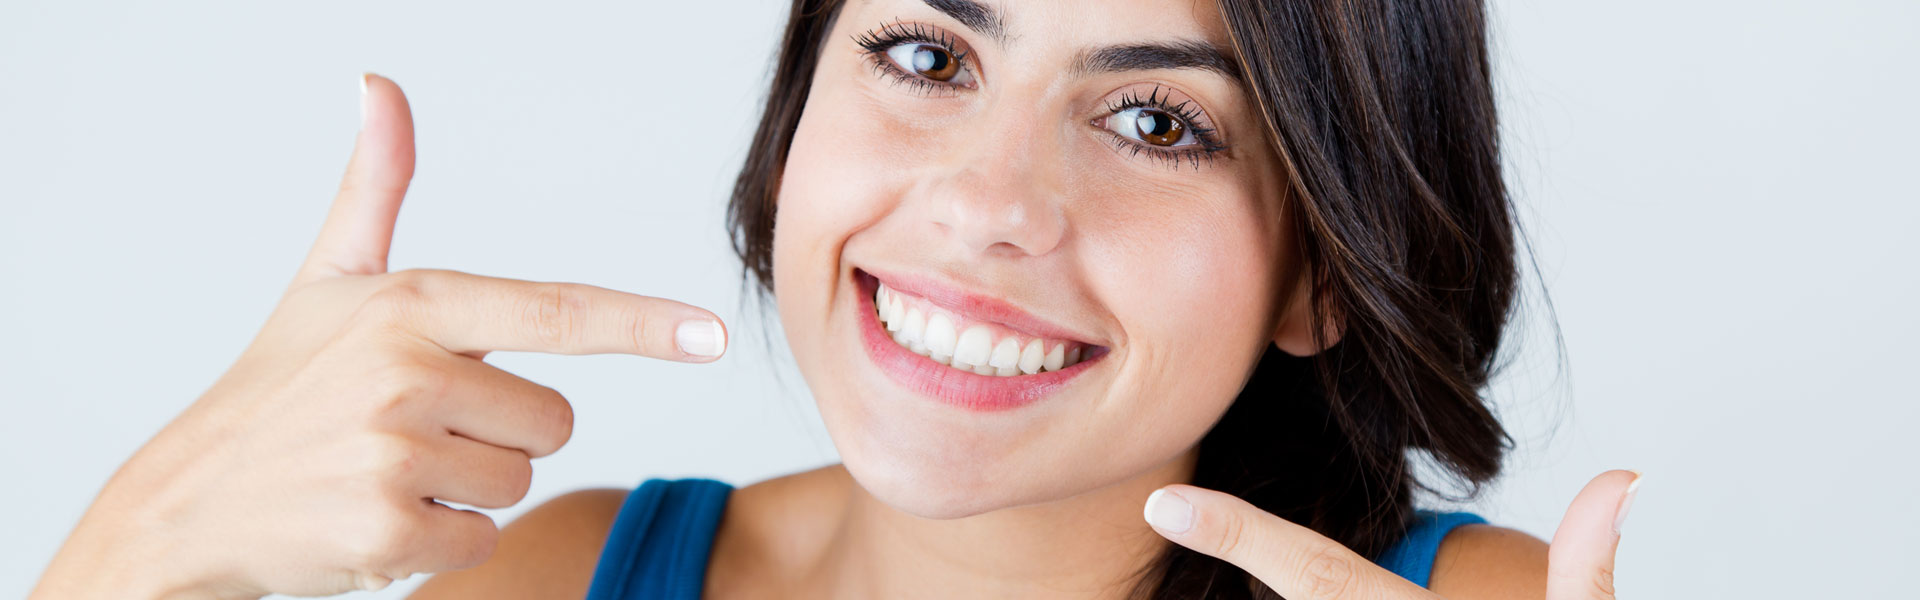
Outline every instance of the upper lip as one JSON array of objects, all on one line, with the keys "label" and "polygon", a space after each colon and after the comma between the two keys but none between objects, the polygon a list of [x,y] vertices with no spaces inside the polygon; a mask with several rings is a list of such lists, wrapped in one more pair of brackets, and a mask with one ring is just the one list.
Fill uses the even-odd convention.
[{"label": "upper lip", "polygon": [[888,287],[923,299],[962,318],[998,323],[1018,332],[1049,339],[1093,345],[1092,337],[1039,317],[995,296],[972,292],[958,285],[935,278],[863,267],[859,269]]}]

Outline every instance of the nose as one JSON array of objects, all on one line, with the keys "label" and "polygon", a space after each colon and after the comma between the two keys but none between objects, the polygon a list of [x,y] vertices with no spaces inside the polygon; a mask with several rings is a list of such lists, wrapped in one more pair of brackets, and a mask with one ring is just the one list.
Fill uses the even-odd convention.
[{"label": "nose", "polygon": [[930,174],[922,191],[930,196],[931,222],[970,252],[982,255],[1039,256],[1053,251],[1066,235],[1067,225],[1062,204],[1064,194],[1058,144],[1050,143],[1056,136],[1034,110],[994,117],[989,110],[979,115],[971,126],[948,138],[966,138],[948,146],[947,159]]}]

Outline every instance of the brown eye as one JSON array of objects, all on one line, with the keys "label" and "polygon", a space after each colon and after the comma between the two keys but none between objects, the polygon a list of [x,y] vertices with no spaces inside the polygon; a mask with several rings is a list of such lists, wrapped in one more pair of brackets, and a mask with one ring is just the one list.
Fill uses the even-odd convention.
[{"label": "brown eye", "polygon": [[916,73],[931,79],[939,81],[947,81],[953,78],[958,72],[958,62],[943,48],[922,45],[917,47],[912,56],[912,65]]},{"label": "brown eye", "polygon": [[887,57],[902,70],[909,72],[929,80],[961,86],[971,85],[971,77],[966,75],[962,60],[946,48],[938,45],[919,43],[901,43],[886,50]]},{"label": "brown eye", "polygon": [[1156,146],[1172,146],[1180,142],[1186,134],[1186,128],[1177,118],[1165,112],[1151,109],[1138,109],[1133,117],[1133,123],[1140,139]]}]

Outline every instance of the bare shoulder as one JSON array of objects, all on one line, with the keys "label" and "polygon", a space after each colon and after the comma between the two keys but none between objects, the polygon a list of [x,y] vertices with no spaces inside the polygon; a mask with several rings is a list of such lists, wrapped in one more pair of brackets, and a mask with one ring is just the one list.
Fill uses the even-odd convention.
[{"label": "bare shoulder", "polygon": [[417,599],[578,598],[586,595],[606,537],[628,493],[622,489],[588,489],[565,494],[537,506],[503,528],[493,555],[481,565],[470,569],[439,574],[430,579],[409,597]]},{"label": "bare shoulder", "polygon": [[843,466],[834,465],[771,479],[735,490],[724,513],[711,555],[704,596],[712,598],[806,597],[802,587],[806,574],[812,572],[823,556],[825,546],[840,527],[852,481]]},{"label": "bare shoulder", "polygon": [[1538,599],[1544,596],[1547,579],[1548,543],[1524,532],[1509,528],[1473,523],[1456,528],[1444,538],[1438,551],[1429,584],[1430,590],[1444,597],[1465,600],[1501,600]]},{"label": "bare shoulder", "polygon": [[[602,548],[629,491],[622,489],[591,489],[567,493],[532,509],[503,528],[493,556],[478,567],[435,575],[409,597],[426,600],[457,599],[581,598],[587,594]],[[760,482],[734,491],[723,514],[710,560],[707,597],[766,597],[818,558],[819,548],[839,523],[831,518],[845,502],[846,488],[852,481],[842,468],[837,465]]]}]

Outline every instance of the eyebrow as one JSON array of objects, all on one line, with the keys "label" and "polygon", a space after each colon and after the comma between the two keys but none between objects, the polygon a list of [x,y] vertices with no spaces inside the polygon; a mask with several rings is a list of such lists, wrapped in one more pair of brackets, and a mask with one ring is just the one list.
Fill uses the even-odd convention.
[{"label": "eyebrow", "polygon": [[1192,40],[1179,40],[1168,42],[1146,43],[1104,47],[1081,55],[1072,68],[1073,72],[1083,75],[1101,72],[1116,72],[1165,69],[1200,69],[1214,72],[1237,82],[1241,82],[1241,74],[1234,59],[1220,47],[1210,43]]},{"label": "eyebrow", "polygon": [[954,19],[970,29],[994,39],[998,43],[1004,44],[1006,32],[1002,15],[994,7],[972,0],[922,0],[926,5]]},{"label": "eyebrow", "polygon": [[[1214,72],[1238,83],[1242,81],[1241,73],[1231,55],[1217,45],[1197,40],[1177,40],[1166,42],[1131,44],[1105,47],[1080,54],[1070,72],[1082,76],[1097,73],[1168,69],[1198,69]],[[1002,45],[1007,41],[1003,15],[995,7],[973,0],[922,0],[925,4]]]}]

